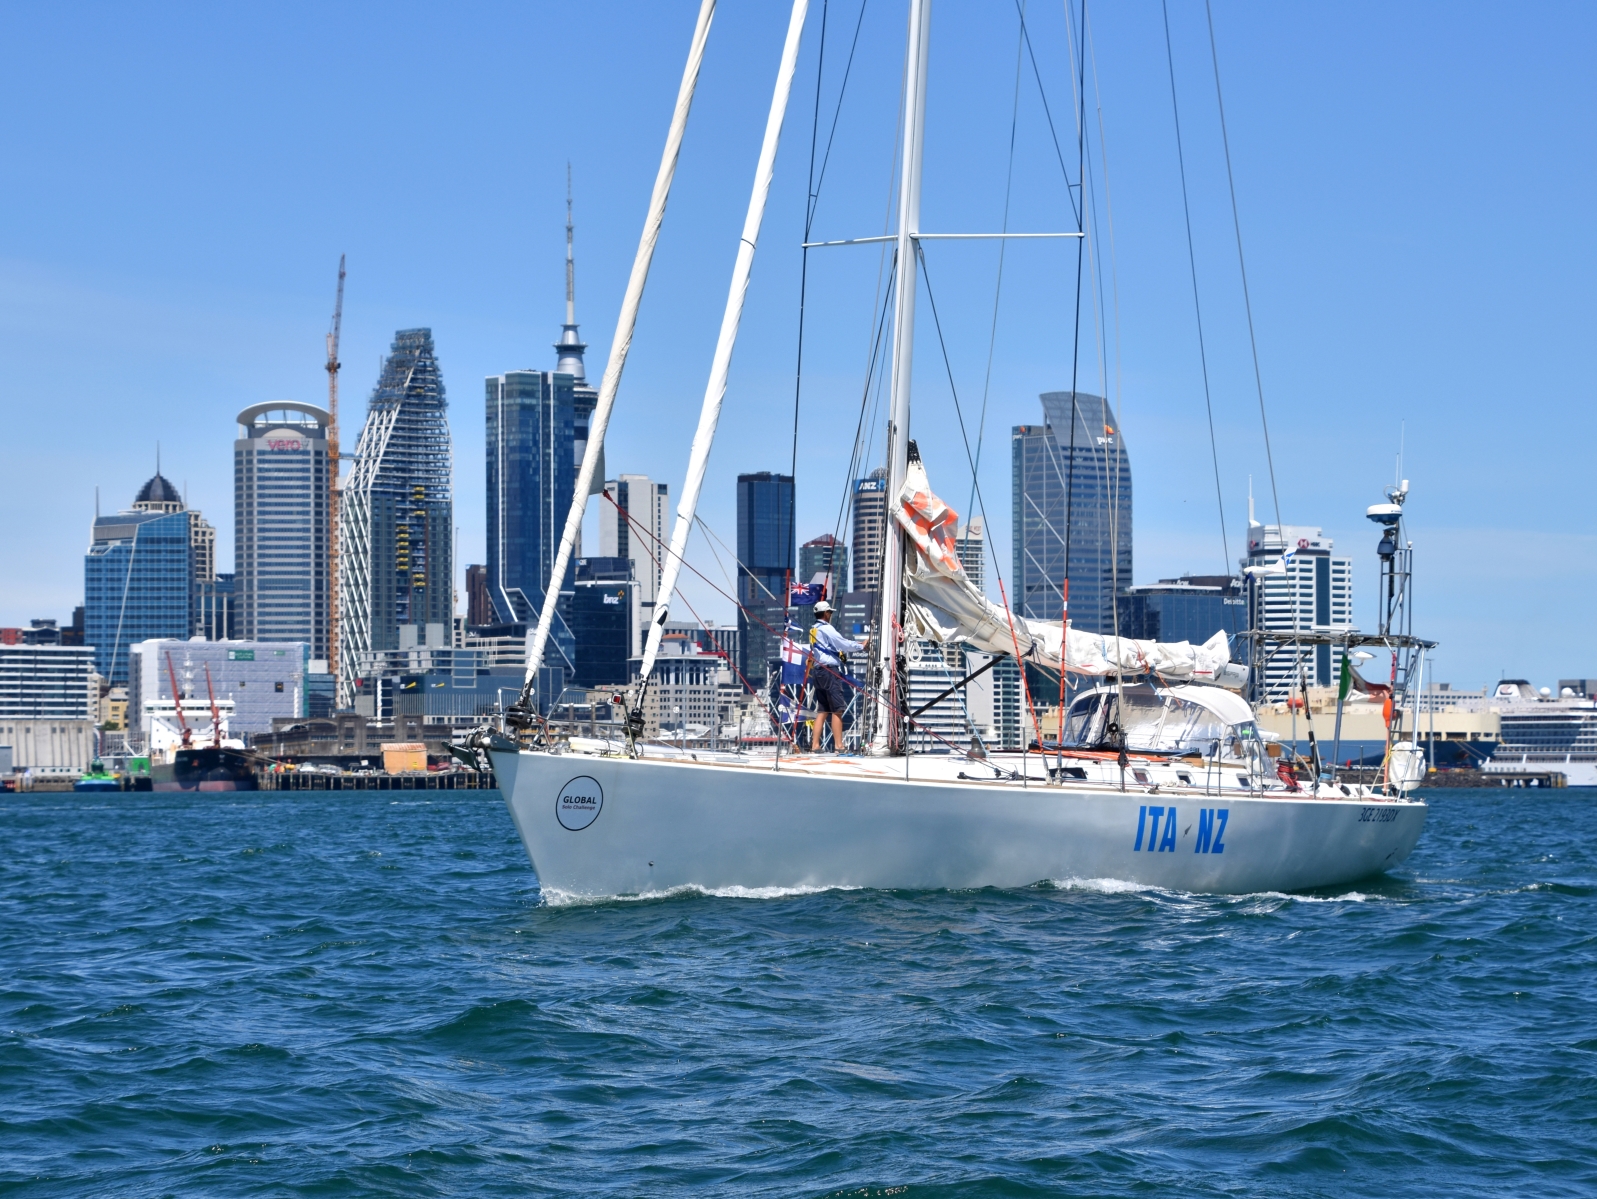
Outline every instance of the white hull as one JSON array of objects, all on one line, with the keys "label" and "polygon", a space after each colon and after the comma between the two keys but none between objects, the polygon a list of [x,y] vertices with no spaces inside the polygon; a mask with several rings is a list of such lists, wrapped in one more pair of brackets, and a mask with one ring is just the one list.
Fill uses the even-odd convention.
[{"label": "white hull", "polygon": [[[1206,795],[1200,767],[1197,786],[1118,786],[1073,781],[1059,786],[959,779],[955,769],[988,772],[964,759],[911,759],[919,777],[903,779],[904,760],[784,758],[778,770],[764,762],[490,751],[498,781],[544,891],[581,896],[640,894],[691,886],[708,889],[857,887],[899,889],[1018,887],[1046,880],[1105,878],[1195,892],[1230,893],[1295,890],[1344,884],[1395,867],[1406,859],[1424,828],[1426,804],[1360,793],[1317,797],[1277,790],[1219,790],[1215,775]],[[1043,768],[1040,755],[1027,756],[1032,771]]]}]

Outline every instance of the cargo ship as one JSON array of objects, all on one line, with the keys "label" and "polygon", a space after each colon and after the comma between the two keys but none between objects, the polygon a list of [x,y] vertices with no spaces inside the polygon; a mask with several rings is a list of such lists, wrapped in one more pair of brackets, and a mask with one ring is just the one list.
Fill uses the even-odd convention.
[{"label": "cargo ship", "polygon": [[218,792],[259,790],[256,770],[271,768],[271,760],[244,750],[225,746],[175,748],[169,762],[153,763],[150,770],[151,790],[158,792],[185,791]]}]

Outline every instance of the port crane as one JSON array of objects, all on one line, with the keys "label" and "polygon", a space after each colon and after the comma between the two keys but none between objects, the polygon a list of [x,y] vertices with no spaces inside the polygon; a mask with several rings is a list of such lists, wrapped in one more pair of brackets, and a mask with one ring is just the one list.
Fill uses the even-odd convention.
[{"label": "port crane", "polygon": [[212,723],[212,748],[221,748],[220,715],[214,692],[211,674],[208,662],[204,664]]},{"label": "port crane", "polygon": [[170,651],[167,651],[166,657],[175,710],[181,734],[181,748],[186,749],[192,748],[193,733],[186,721],[183,710],[183,696],[177,680],[175,668]]},{"label": "port crane", "polygon": [[328,479],[328,506],[329,520],[327,533],[329,606],[328,611],[328,670],[333,676],[338,676],[339,594],[339,516],[340,502],[339,479],[340,464],[338,410],[339,347],[341,334],[341,316],[346,272],[344,255],[340,255],[335,306],[331,326],[326,338],[327,357],[325,367],[328,375],[330,424],[327,431]]}]

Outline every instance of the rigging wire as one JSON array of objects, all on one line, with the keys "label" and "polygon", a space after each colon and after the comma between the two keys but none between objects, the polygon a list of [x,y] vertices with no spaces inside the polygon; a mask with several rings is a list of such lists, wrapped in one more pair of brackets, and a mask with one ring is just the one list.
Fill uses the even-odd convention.
[{"label": "rigging wire", "polygon": [[[824,670],[857,689],[863,697],[880,703],[933,739],[944,743],[954,754],[965,755],[965,750],[949,741],[934,729],[920,723],[907,708],[899,708],[891,697],[884,695],[831,667],[820,666]],[[758,624],[774,636],[777,631],[738,601],[736,597],[721,590],[714,582],[684,559],[682,565],[713,590],[732,603],[750,620]],[[607,497],[635,533],[641,534],[640,545],[645,538],[660,547],[662,554],[667,548],[666,543],[645,524],[615,503],[613,497]],[[739,677],[746,689],[756,696],[760,694],[739,671]],[[718,539],[708,524],[695,516],[696,522],[712,537]],[[689,604],[689,610],[707,632],[710,627]],[[659,565],[659,558],[645,546],[655,564]],[[780,740],[780,721],[776,721]],[[767,710],[772,711],[772,705],[766,703]]]},{"label": "rigging wire", "polygon": [[1186,234],[1206,407],[1224,556],[1223,573],[1229,574],[1230,561],[1210,385],[1202,318],[1183,146],[1168,11],[1168,0],[1161,0],[1173,113],[1176,135]]},{"label": "rigging wire", "polygon": [[[968,462],[972,468],[973,487],[985,525],[987,519],[984,500],[974,469],[974,459],[960,403],[945,339],[942,330],[924,253],[917,241],[916,249],[943,361]],[[1042,742],[1041,730],[1026,676],[1026,664],[1022,661],[1014,628],[1014,616],[1010,609],[996,556],[996,546],[989,537],[988,542],[999,587],[1010,629],[1023,697],[1040,747]]]},{"label": "rigging wire", "polygon": [[1062,174],[1065,179],[1072,206],[1073,213],[1080,224],[1081,213],[1077,205],[1076,196],[1071,193],[1072,188],[1052,116],[1041,74],[1032,45],[1024,15],[1023,0],[1015,0],[1020,17],[1021,37],[1030,60],[1050,134]]},{"label": "rigging wire", "polygon": [[789,545],[786,555],[787,571],[782,602],[784,606],[784,626],[791,602],[791,576],[796,553],[796,465],[799,428],[807,286],[808,245],[817,201],[815,181],[815,167],[822,82],[824,78],[825,47],[829,13],[829,0],[823,0],[823,6],[817,62],[817,71],[807,181],[805,214],[801,253],[801,269],[789,481],[789,485],[794,489],[793,506],[789,521]]},{"label": "rigging wire", "polygon": [[1239,215],[1220,80],[1213,20],[1210,0],[1204,0],[1217,102],[1237,248],[1240,275],[1262,425],[1273,504],[1277,520],[1278,533],[1283,528],[1266,413],[1261,371],[1245,265]]},{"label": "rigging wire", "polygon": [[[985,422],[988,406],[1006,252],[1008,238],[999,239],[999,248],[992,316],[980,414],[973,472],[979,469],[984,444]],[[1017,44],[1010,133],[1006,174],[1006,184],[1001,231],[1008,233],[1018,121],[1018,104],[1024,43],[1017,31]],[[968,513],[974,503],[974,475],[973,486],[965,508]],[[1024,20],[1024,0],[1021,0],[1021,13]]]},{"label": "rigging wire", "polygon": [[[1074,72],[1072,78],[1073,97],[1078,135],[1078,231],[1084,235],[1077,240],[1078,252],[1073,330],[1070,445],[1067,470],[1064,557],[1061,593],[1061,639],[1062,655],[1068,639],[1069,613],[1070,556],[1073,525],[1074,476],[1076,463],[1075,446],[1078,423],[1079,365],[1082,272],[1085,255],[1085,218],[1087,199],[1085,180],[1085,124],[1083,118],[1085,55],[1078,38],[1075,50],[1081,76],[1079,84]],[[1059,674],[1058,705],[1061,730],[1065,704],[1066,672],[1062,667]],[[1114,552],[1113,528],[1114,513],[1111,505],[1111,556]],[[1080,0],[1080,13],[1084,28],[1086,0]],[[1063,737],[1056,731],[1060,749],[1062,767]],[[1067,38],[1070,30],[1069,9],[1067,2]]]}]

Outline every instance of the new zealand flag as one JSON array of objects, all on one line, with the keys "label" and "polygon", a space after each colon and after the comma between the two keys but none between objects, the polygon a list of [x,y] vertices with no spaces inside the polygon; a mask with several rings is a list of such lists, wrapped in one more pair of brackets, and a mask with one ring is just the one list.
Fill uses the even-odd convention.
[{"label": "new zealand flag", "polygon": [[826,597],[824,583],[812,583],[808,584],[794,583],[790,585],[789,598],[789,605],[795,607],[812,606]]}]

